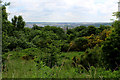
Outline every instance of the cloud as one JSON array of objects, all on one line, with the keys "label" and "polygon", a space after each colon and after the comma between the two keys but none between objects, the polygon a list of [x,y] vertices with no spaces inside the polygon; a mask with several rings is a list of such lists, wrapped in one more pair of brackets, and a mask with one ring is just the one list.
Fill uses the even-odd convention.
[{"label": "cloud", "polygon": [[9,17],[10,20],[14,15],[22,15],[24,17],[25,21],[60,21],[64,22],[63,21],[80,22],[85,22],[102,21],[100,22],[106,21],[110,21],[111,18],[113,18],[115,17],[112,17],[112,13],[116,11],[117,11],[117,1],[113,0],[81,0],[3,0],[6,2],[11,2],[11,4],[7,9],[8,12],[12,14]]}]

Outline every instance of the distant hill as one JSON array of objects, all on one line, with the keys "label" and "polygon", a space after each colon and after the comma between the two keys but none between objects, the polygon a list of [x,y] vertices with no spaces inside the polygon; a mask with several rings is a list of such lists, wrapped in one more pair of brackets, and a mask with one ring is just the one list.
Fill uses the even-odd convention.
[{"label": "distant hill", "polygon": [[32,28],[34,24],[35,24],[42,27],[49,25],[52,26],[63,27],[67,27],[65,26],[71,27],[84,26],[94,25],[95,27],[99,27],[101,25],[111,25],[111,23],[109,22],[26,22],[26,27],[28,27]]}]

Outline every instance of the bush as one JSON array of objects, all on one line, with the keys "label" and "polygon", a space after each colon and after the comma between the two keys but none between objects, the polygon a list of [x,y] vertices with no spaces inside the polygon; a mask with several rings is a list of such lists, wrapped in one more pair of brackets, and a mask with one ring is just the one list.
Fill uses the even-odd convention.
[{"label": "bush", "polygon": [[35,60],[38,64],[38,67],[41,60],[42,61],[46,64],[44,65],[46,65],[51,68],[55,65],[57,65],[57,55],[60,54],[60,48],[58,48],[55,46],[53,45],[55,44],[51,44],[47,45],[47,47],[42,49],[41,48],[42,52],[39,56],[37,56]]},{"label": "bush", "polygon": [[86,32],[90,35],[89,36],[92,34],[96,34],[96,27],[91,25],[89,26],[88,27],[88,31]]},{"label": "bush", "polygon": [[113,70],[114,69],[120,66],[120,46],[119,48],[120,42],[120,37],[116,34],[110,34],[112,35],[108,38],[107,39],[103,44],[102,48],[103,52],[102,56],[103,58],[104,66],[105,64],[106,68],[109,68]]},{"label": "bush", "polygon": [[79,64],[83,65],[86,69],[87,68],[90,66],[100,66],[101,64],[101,56],[102,52],[101,48],[96,46],[97,47],[95,47],[92,49],[87,49],[84,54],[81,55],[80,59]]},{"label": "bush", "polygon": [[87,46],[86,46],[88,42],[88,41],[89,40],[82,37],[78,37],[80,38],[77,38],[73,41],[72,45],[71,50],[79,51],[83,51],[87,49]]},{"label": "bush", "polygon": [[113,70],[115,69],[119,69],[118,68],[120,65],[120,35],[119,37],[120,33],[120,22],[119,21],[115,21],[113,24],[113,28],[114,28],[112,33],[111,33],[109,37],[107,37],[102,46],[103,53],[102,56],[104,65],[104,67],[105,65],[108,70],[109,68]]},{"label": "bush", "polygon": [[47,44],[50,44],[54,41],[59,41],[59,40],[58,36],[54,33],[50,32],[42,32],[42,34],[38,35],[35,36],[32,40],[33,44],[37,46],[38,47],[43,48],[47,47]]},{"label": "bush", "polygon": [[117,21],[113,22],[113,28],[114,28],[116,33],[119,34],[120,34],[120,21]]}]

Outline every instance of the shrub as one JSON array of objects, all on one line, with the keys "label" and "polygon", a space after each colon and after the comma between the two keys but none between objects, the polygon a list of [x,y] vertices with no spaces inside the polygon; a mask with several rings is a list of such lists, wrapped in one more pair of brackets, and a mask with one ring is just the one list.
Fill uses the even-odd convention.
[{"label": "shrub", "polygon": [[81,55],[80,59],[79,64],[83,65],[86,69],[87,68],[90,66],[100,66],[101,64],[101,56],[102,52],[101,48],[96,46],[97,47],[95,47],[92,49],[87,49],[84,54]]},{"label": "shrub", "polygon": [[73,42],[71,48],[71,50],[79,51],[83,51],[86,50],[87,46],[86,46],[88,42],[88,41],[89,40],[82,37],[78,37],[80,38],[76,38]]},{"label": "shrub", "polygon": [[120,52],[119,48],[120,50],[119,44],[120,46],[120,37],[116,34],[110,34],[112,35],[108,38],[106,40],[103,44],[102,48],[103,52],[102,56],[103,58],[104,66],[105,64],[107,68],[111,68],[112,70],[119,66],[120,66]]}]

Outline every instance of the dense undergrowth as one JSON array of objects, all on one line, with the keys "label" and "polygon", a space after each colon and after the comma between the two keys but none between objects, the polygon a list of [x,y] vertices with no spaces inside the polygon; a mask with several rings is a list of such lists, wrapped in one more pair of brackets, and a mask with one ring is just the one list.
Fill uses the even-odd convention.
[{"label": "dense undergrowth", "polygon": [[[45,65],[43,61],[40,62],[39,69],[38,68],[37,64],[34,60],[36,59],[28,58],[30,59],[23,58],[24,55],[19,58],[13,57],[13,55],[11,55],[8,59],[7,57],[7,61],[5,61],[5,66],[6,66],[3,73],[3,78],[102,78],[100,79],[107,78],[118,78],[120,77],[119,73],[120,75],[120,70],[116,70],[112,71],[109,69],[110,70],[106,70],[105,68],[90,66],[89,65],[88,69],[86,69],[81,65],[76,66],[78,67],[74,67],[72,59],[74,56],[78,56],[78,57],[82,54],[84,53],[82,52],[69,52],[67,53],[60,53],[62,54],[57,56],[59,57],[58,62],[55,66],[51,68]],[[23,54],[27,52],[25,51],[28,51],[32,49],[28,49],[26,50],[20,51],[16,53],[15,51],[7,53],[10,55],[11,54]],[[38,52],[40,50],[36,51],[38,50],[32,52],[34,53],[34,54]]]}]

